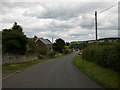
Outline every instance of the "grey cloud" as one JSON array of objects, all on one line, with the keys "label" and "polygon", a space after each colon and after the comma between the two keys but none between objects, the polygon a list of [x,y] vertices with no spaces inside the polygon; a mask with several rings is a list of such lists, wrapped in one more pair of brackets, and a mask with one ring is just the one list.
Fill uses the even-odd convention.
[{"label": "grey cloud", "polygon": [[26,33],[28,38],[29,36],[30,38],[34,36],[34,33],[33,32],[25,31],[25,35]]},{"label": "grey cloud", "polygon": [[[15,2],[17,3],[12,3],[6,2],[8,3],[3,3],[2,13],[3,17],[3,21],[4,27],[9,27],[7,26],[11,25],[16,21],[22,26],[26,34],[30,37],[34,36],[35,35],[51,38],[52,37],[58,38],[59,37],[69,41],[74,40],[86,40],[86,32],[87,34],[91,25],[91,20],[92,16],[94,19],[94,12],[95,10],[100,11],[105,9],[105,8],[110,6],[114,4],[105,2],[107,3],[89,2],[91,3],[87,2],[71,3],[40,3],[22,2],[23,3]],[[107,18],[106,16],[104,17],[100,16],[102,20],[106,20],[105,22],[109,22],[111,24],[109,25],[102,23],[105,21],[99,21],[98,25],[101,26],[99,29],[106,29],[105,32],[110,30],[114,30],[116,29],[116,25],[113,24],[114,21],[116,17],[111,18],[113,19],[108,18],[107,20],[105,19],[103,18]],[[105,33],[107,34],[103,34],[103,35],[108,36],[109,33]],[[113,16],[116,11],[115,12],[111,12],[111,13]],[[95,38],[92,36],[90,36],[90,38]]]},{"label": "grey cloud", "polygon": [[88,34],[72,34],[69,36],[86,36]]},{"label": "grey cloud", "polygon": [[[72,25],[73,24],[67,21],[59,21],[58,19],[57,21],[53,21],[49,23],[49,25],[48,28],[56,28],[56,29],[69,29],[70,28],[76,27],[74,25]],[[57,21],[58,21],[58,22]]]},{"label": "grey cloud", "polygon": [[39,5],[45,9],[44,11],[40,13],[41,12],[37,12],[40,10],[36,10],[37,8],[35,7],[34,9],[34,7],[28,10],[23,14],[25,15],[32,16],[36,16],[38,18],[52,18],[62,20],[68,19],[72,18],[77,17],[81,14],[84,13],[82,14],[89,13],[95,13],[93,12],[101,7],[102,7],[104,8],[107,3],[103,3],[99,2],[101,3],[95,2],[97,3],[90,3],[92,2],[88,3],[81,2],[79,3],[53,3],[55,4],[51,3],[47,4],[45,3],[43,4],[39,3]]}]

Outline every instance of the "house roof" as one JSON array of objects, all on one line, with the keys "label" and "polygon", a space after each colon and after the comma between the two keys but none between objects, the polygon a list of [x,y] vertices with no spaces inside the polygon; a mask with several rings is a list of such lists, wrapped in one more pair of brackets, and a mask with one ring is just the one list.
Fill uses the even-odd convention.
[{"label": "house roof", "polygon": [[45,44],[51,44],[51,43],[48,39],[38,38]]},{"label": "house roof", "polygon": [[50,40],[41,38],[38,38],[34,41],[37,42],[39,40],[43,42],[45,44],[51,44]]}]

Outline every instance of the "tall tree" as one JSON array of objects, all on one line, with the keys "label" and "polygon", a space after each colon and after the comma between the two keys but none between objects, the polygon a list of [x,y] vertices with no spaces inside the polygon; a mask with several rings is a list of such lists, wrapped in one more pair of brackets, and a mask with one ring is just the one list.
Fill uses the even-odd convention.
[{"label": "tall tree", "polygon": [[63,39],[59,38],[60,39],[56,39],[55,43],[53,45],[53,49],[58,52],[63,53],[63,49],[65,48],[65,41]]},{"label": "tall tree", "polygon": [[28,38],[27,41],[27,53],[34,54],[35,54],[36,50],[36,44],[32,39]]},{"label": "tall tree", "polygon": [[24,33],[22,31],[22,27],[19,25],[17,25],[16,21],[11,29],[3,29],[2,34],[2,39],[3,49],[3,53],[7,53],[20,54],[25,54],[26,53],[26,49],[27,39],[26,35],[24,35]]},{"label": "tall tree", "polygon": [[18,23],[16,22],[14,22],[12,29],[13,31],[17,31],[23,33],[23,30],[21,26],[16,24]]}]

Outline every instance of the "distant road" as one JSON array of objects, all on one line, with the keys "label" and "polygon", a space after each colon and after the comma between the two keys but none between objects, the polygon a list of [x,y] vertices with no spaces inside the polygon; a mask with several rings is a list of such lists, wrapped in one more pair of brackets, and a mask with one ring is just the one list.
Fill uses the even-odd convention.
[{"label": "distant road", "polygon": [[3,88],[100,88],[100,86],[90,79],[76,68],[72,63],[72,59],[76,56],[74,55],[71,55],[67,56],[60,58],[44,62],[34,65],[31,67],[23,71],[12,76],[12,77],[5,80],[3,80]]}]

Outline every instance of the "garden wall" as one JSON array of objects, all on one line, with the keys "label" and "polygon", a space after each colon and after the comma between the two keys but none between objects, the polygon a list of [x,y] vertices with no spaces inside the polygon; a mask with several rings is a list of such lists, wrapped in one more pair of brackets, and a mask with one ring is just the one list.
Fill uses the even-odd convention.
[{"label": "garden wall", "polygon": [[35,55],[14,55],[11,54],[7,55],[3,55],[2,58],[2,64],[11,64],[25,62],[30,61],[38,59]]}]

